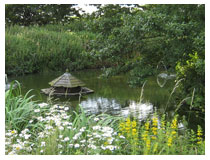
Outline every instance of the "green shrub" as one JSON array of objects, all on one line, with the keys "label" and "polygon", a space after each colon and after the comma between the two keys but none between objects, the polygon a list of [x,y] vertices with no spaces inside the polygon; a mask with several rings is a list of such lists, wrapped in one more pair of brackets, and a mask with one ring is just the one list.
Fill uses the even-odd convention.
[{"label": "green shrub", "polygon": [[191,96],[193,93],[193,99],[189,101],[186,102],[188,106],[190,106],[191,110],[193,108],[200,111],[204,112],[205,110],[205,60],[202,55],[200,55],[196,52],[193,54],[189,54],[189,59],[184,63],[178,62],[176,67],[177,73],[177,77],[178,79],[182,79],[183,78],[182,84],[181,88],[182,87],[180,94],[183,95]]}]

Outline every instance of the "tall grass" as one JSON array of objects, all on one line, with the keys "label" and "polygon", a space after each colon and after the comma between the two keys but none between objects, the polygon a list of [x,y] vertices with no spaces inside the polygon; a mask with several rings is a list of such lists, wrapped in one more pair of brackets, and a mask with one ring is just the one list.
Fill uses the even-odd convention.
[{"label": "tall grass", "polygon": [[[30,121],[34,115],[34,112],[38,107],[37,103],[31,99],[35,96],[33,95],[30,96],[31,89],[23,96],[21,93],[21,87],[19,82],[17,81],[13,81],[11,84],[10,88],[5,94],[5,119],[6,117],[5,121],[7,129],[14,129],[18,131],[20,131],[27,127]],[[17,88],[15,89],[13,89],[13,85],[16,84],[17,84]],[[47,109],[42,109],[41,113],[42,112],[43,112]]]},{"label": "tall grass", "polygon": [[68,26],[54,25],[54,26],[49,25],[44,27],[40,27],[36,26],[32,27],[11,26],[6,28],[6,73],[11,74],[23,74],[28,73],[39,72],[45,69],[56,70],[65,70],[67,67],[71,70],[81,69],[86,68],[90,68],[93,62],[93,58],[85,52],[89,49],[89,41],[96,39],[96,34],[84,31],[80,32],[73,32],[68,29]]}]

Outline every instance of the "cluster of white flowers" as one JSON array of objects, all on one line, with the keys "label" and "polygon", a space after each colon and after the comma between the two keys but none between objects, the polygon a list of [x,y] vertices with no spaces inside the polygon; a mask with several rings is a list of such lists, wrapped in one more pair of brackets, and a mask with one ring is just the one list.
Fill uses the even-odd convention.
[{"label": "cluster of white flowers", "polygon": [[45,154],[46,149],[45,149],[48,145],[46,140],[49,136],[53,134],[58,136],[56,140],[59,154],[65,154],[65,150],[67,147],[72,148],[69,150],[78,150],[83,151],[88,148],[88,154],[98,154],[99,150],[103,151],[108,150],[113,152],[119,148],[115,145],[117,134],[112,127],[98,125],[97,122],[101,119],[97,117],[91,119],[93,125],[95,126],[89,127],[82,127],[80,128],[76,127],[70,122],[69,107],[66,107],[58,105],[54,105],[49,108],[46,112],[42,112],[43,108],[49,105],[45,103],[41,103],[37,105],[41,107],[34,110],[35,114],[29,122],[29,124],[37,123],[41,123],[44,130],[41,131],[32,136],[31,131],[27,128],[23,130],[19,134],[14,130],[8,130],[6,133],[6,154],[17,154],[21,151],[25,151],[21,153],[31,154],[34,150],[38,149],[41,154]]},{"label": "cluster of white flowers", "polygon": [[[34,124],[32,123],[36,122],[44,124],[44,130],[40,132],[37,133],[36,143],[37,142],[41,142],[39,147],[45,147],[45,142],[41,140],[55,132],[55,126],[60,127],[61,131],[66,125],[68,129],[72,129],[72,124],[67,120],[71,117],[64,112],[69,110],[69,108],[67,107],[56,105],[55,105],[48,110],[46,111],[45,115],[37,114],[35,113],[40,113],[43,108],[48,106],[48,104],[46,103],[41,103],[37,105],[39,108],[34,109],[35,114],[34,115],[30,121],[29,119],[29,124]],[[33,143],[31,134],[28,133],[32,132],[27,128],[20,132],[20,134],[18,134],[16,130],[8,130],[5,134],[5,144],[6,144],[5,148],[6,154],[14,154],[14,155],[19,153],[19,151],[25,151],[25,153],[31,153],[32,149],[32,147],[35,147],[34,143]],[[40,152],[40,154],[44,152],[43,148]],[[66,136],[65,141],[69,140]],[[37,144],[36,147],[38,147]]]},{"label": "cluster of white flowers", "polygon": [[20,134],[15,130],[8,130],[5,135],[5,145],[6,151],[5,149],[6,154],[11,155],[15,155],[19,153],[20,151],[25,150],[28,152],[31,152],[32,150],[33,143],[29,142],[30,140],[31,134],[28,134],[29,130],[29,129],[25,128],[27,129],[22,130]]}]

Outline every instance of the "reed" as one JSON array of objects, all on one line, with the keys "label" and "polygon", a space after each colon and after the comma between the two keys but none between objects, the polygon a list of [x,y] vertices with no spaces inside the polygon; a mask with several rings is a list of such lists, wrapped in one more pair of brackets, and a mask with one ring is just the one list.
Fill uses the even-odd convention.
[{"label": "reed", "polygon": [[64,70],[69,67],[71,70],[75,70],[87,68],[92,68],[91,64],[93,64],[95,59],[85,51],[87,51],[90,49],[90,45],[91,41],[96,39],[96,34],[85,31],[72,32],[68,28],[68,26],[55,25],[53,28],[50,25],[45,27],[38,27],[36,26],[32,27],[11,26],[6,28],[6,48],[6,74],[25,74],[29,73],[40,72],[46,69],[53,70]]},{"label": "reed", "polygon": [[[14,129],[18,131],[20,131],[27,127],[29,124],[29,122],[34,115],[35,114],[34,112],[38,107],[37,102],[36,102],[31,99],[35,96],[33,95],[30,96],[30,94],[32,90],[30,90],[23,96],[21,93],[21,87],[19,82],[17,81],[13,81],[11,84],[10,88],[5,94],[5,121],[7,129]],[[13,89],[14,84],[17,84],[17,88],[15,89]],[[43,108],[40,112],[44,112],[46,109]]]}]

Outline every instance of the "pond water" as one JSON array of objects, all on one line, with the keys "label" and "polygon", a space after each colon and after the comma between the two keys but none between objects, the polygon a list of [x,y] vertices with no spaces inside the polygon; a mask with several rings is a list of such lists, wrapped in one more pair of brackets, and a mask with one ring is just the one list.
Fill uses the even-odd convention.
[{"label": "pond water", "polygon": [[[59,103],[64,104],[68,106],[71,106],[71,110],[75,110],[78,109],[78,104],[81,104],[87,114],[91,115],[92,114],[106,113],[114,115],[121,115],[126,117],[129,114],[135,115],[140,121],[145,120],[156,112],[159,115],[166,113],[168,118],[171,119],[174,115],[175,108],[173,104],[169,104],[165,113],[166,105],[169,99],[170,94],[175,84],[174,78],[167,79],[166,83],[163,87],[158,84],[156,76],[148,78],[145,84],[141,100],[140,101],[141,92],[141,88],[130,88],[127,82],[129,76],[123,75],[114,76],[110,78],[99,78],[102,73],[102,70],[82,70],[84,71],[72,72],[70,73],[84,82],[88,88],[94,90],[94,93],[83,96],[80,99],[78,96],[70,97],[53,97],[53,103]],[[42,102],[47,102],[49,99],[49,97],[41,93],[40,94],[41,89],[50,87],[48,83],[64,73],[58,72],[50,73],[42,73],[22,76],[16,77],[9,77],[10,81],[14,80],[18,80],[21,84],[23,93],[26,93],[28,90],[33,89],[31,94],[35,95],[35,100]],[[193,114],[186,111],[181,111],[180,115],[185,115],[189,122],[189,128],[197,128],[197,124],[203,124],[202,119],[198,117],[197,119],[193,118]],[[182,128],[184,124],[180,123],[180,128]]]}]

